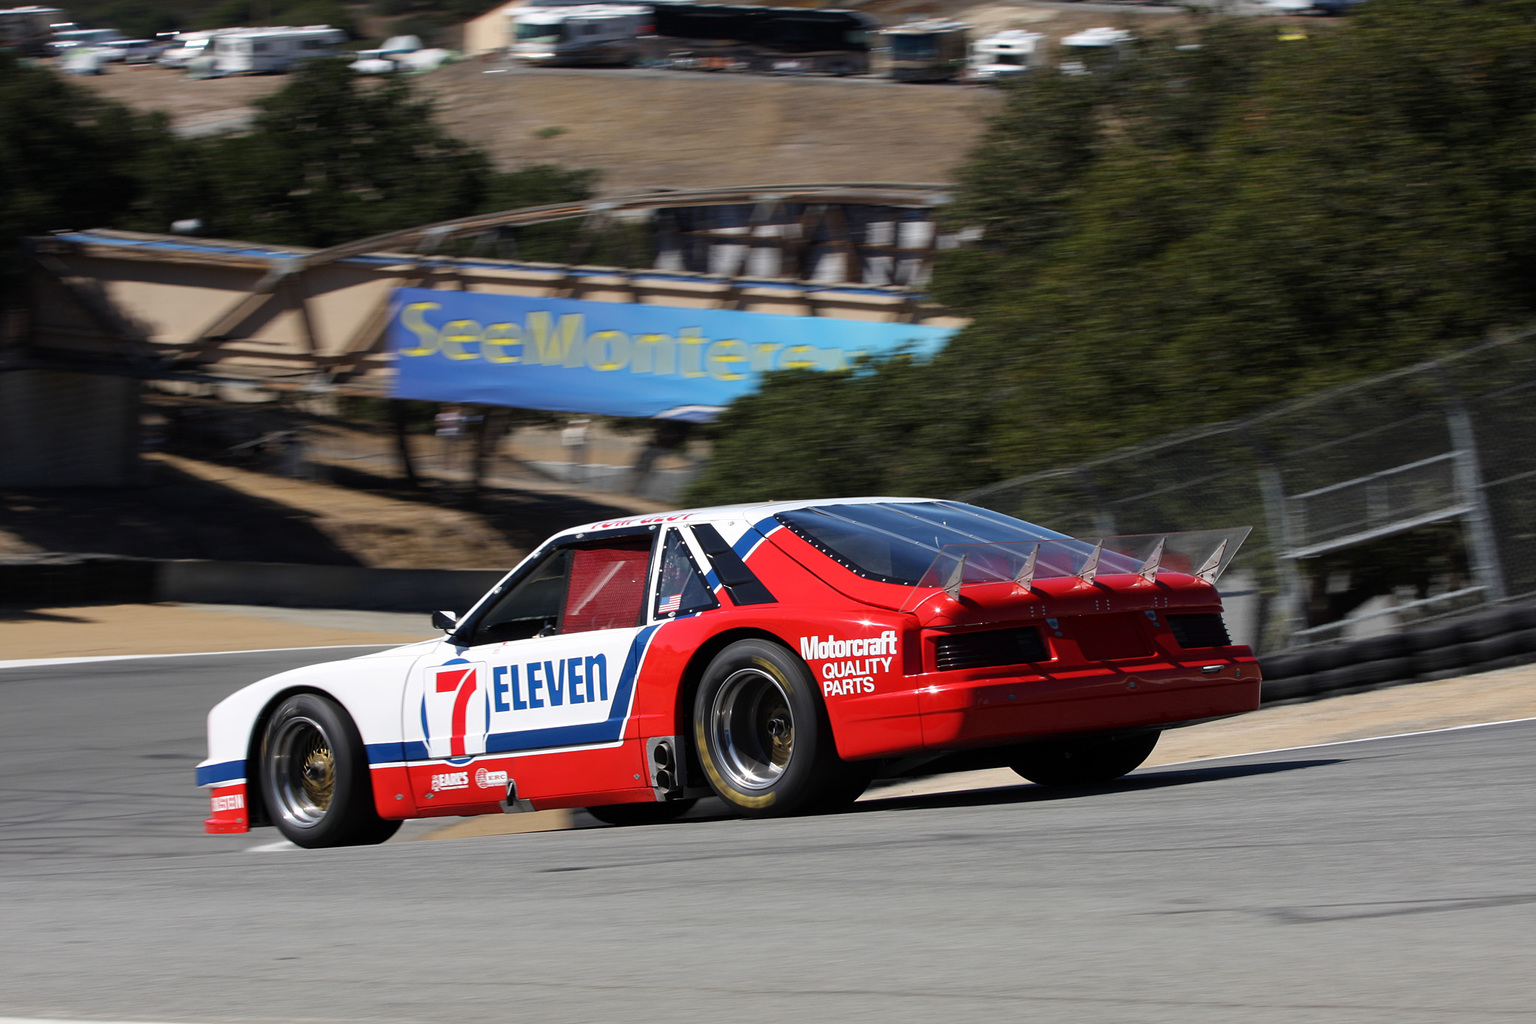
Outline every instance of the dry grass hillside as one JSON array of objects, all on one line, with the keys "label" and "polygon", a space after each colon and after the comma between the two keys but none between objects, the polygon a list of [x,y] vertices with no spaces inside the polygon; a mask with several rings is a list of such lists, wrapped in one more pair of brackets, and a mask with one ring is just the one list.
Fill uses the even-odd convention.
[{"label": "dry grass hillside", "polygon": [[[654,186],[695,187],[830,181],[936,182],[949,181],[1002,98],[995,89],[955,85],[896,85],[877,79],[796,78],[612,69],[523,69],[475,59],[440,69],[417,79],[453,132],[487,150],[503,169],[545,162],[601,170],[603,193],[618,194]],[[248,121],[254,100],[281,87],[286,78],[271,76],[194,81],[154,67],[117,67],[109,74],[81,81],[104,95],[138,108],[166,111],[180,131],[207,132],[236,129]],[[864,6],[888,23],[937,14],[964,19],[983,32],[1026,27],[1055,39],[1093,25],[1122,24],[1141,32],[1188,29],[1194,17],[1177,9],[1033,2],[969,3],[940,0],[889,0]]]}]

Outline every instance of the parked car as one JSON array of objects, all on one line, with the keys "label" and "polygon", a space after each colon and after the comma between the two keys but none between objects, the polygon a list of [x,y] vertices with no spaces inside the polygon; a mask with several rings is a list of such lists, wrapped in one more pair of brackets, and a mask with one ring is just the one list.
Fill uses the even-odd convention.
[{"label": "parked car", "polygon": [[156,40],[140,39],[118,39],[100,43],[100,49],[107,55],[107,59],[116,62],[131,64],[152,63],[167,49],[165,44]]},{"label": "parked car", "polygon": [[196,773],[212,800],[207,832],[240,832],[268,822],[301,847],[382,842],[407,818],[580,806],[615,824],[667,820],[711,794],[741,816],[766,816],[832,809],[852,802],[872,779],[950,768],[1008,766],[1035,783],[1065,786],[1107,782],[1140,766],[1165,728],[1254,710],[1261,679],[1252,651],[1229,641],[1215,584],[1248,530],[1079,540],[996,512],[945,500],[874,498],[742,505],[610,520],[564,531],[546,541],[465,614],[438,612],[441,638],[284,673],[253,683],[214,706],[208,717],[209,754]]}]

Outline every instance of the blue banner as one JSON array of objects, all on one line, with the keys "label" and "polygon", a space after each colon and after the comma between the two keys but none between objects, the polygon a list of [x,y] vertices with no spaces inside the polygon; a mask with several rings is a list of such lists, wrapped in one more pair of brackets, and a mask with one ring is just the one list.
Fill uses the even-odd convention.
[{"label": "blue banner", "polygon": [[397,289],[387,343],[397,357],[396,397],[620,416],[708,420],[732,400],[755,389],[766,371],[793,368],[832,370],[849,368],[860,355],[888,352],[906,344],[919,355],[940,349],[954,329],[838,319],[420,289]]}]

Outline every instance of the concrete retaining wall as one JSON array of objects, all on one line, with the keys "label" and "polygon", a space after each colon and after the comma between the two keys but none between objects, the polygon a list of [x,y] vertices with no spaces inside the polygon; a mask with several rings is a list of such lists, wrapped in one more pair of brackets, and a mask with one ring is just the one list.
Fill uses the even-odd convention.
[{"label": "concrete retaining wall", "polygon": [[43,607],[87,603],[145,603],[158,601],[427,612],[442,609],[463,612],[504,575],[504,570],[427,570],[185,560],[163,561],[94,556],[45,556],[0,562],[0,605]]}]

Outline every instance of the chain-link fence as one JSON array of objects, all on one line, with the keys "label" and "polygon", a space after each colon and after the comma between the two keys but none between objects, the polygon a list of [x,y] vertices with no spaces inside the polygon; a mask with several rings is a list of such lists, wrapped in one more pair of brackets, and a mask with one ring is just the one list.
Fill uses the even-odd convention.
[{"label": "chain-link fence", "polygon": [[966,500],[1080,535],[1134,534],[1247,524],[1256,529],[1223,583],[1223,590],[1252,593],[1252,638],[1263,651],[1389,631],[1464,608],[1536,594],[1536,331],[1476,346],[1452,356],[1338,388],[1243,419],[1175,434],[1067,468],[1027,475],[964,495]]}]

